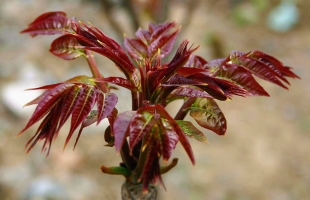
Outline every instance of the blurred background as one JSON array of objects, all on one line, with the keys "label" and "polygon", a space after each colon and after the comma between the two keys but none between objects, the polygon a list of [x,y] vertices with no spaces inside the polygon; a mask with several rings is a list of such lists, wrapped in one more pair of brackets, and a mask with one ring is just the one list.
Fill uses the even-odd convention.
[{"label": "blurred background", "polygon": [[[310,75],[310,2],[299,0],[176,0],[170,1],[152,0],[39,0],[0,0],[0,200],[33,200],[70,199],[74,200],[93,199],[120,199],[120,188],[123,181],[123,177],[101,174],[100,165],[113,166],[118,165],[121,159],[115,152],[114,148],[104,147],[103,132],[107,123],[86,128],[83,133],[75,150],[73,150],[73,140],[63,152],[63,147],[68,128],[64,128],[55,142],[48,157],[41,151],[41,142],[27,155],[24,149],[25,144],[35,132],[37,125],[25,132],[21,137],[15,138],[18,133],[26,124],[35,107],[22,107],[41,93],[24,89],[59,82],[81,74],[90,75],[86,61],[81,58],[70,62],[59,59],[48,52],[50,43],[56,36],[31,38],[18,33],[39,15],[48,11],[64,11],[70,16],[85,22],[90,22],[121,43],[124,32],[129,37],[134,37],[135,30],[139,27],[146,29],[149,22],[175,21],[183,28],[177,40],[187,39],[200,47],[195,53],[209,60],[227,56],[231,50],[239,50],[244,52],[259,50],[274,56],[289,66],[294,67],[294,71],[303,80],[290,80],[291,86],[289,91],[259,80],[272,97],[241,98],[235,97],[233,101],[219,102],[228,122],[228,130],[225,137],[220,137],[209,131],[205,131],[210,144],[202,144],[195,140],[190,139],[196,159],[196,165],[192,166],[184,150],[178,145],[172,156],[179,158],[179,164],[163,178],[167,191],[159,187],[159,199],[202,200],[234,200],[269,199],[278,200],[307,199],[310,195]],[[121,75],[110,61],[97,55],[96,59],[104,75]],[[120,101],[117,107],[120,111],[126,110],[126,105],[130,104],[127,91],[117,90]],[[174,106],[169,106],[173,113]]]}]

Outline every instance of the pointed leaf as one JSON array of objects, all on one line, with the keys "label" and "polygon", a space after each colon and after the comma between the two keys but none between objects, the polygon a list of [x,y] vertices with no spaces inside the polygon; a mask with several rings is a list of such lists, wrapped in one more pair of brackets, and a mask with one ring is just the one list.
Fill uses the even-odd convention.
[{"label": "pointed leaf", "polygon": [[191,49],[192,48],[187,49],[188,41],[186,40],[181,43],[173,59],[172,60],[166,67],[158,69],[154,71],[149,71],[147,74],[147,82],[149,86],[150,94],[155,95],[157,94],[152,94],[162,83],[166,83],[171,77],[177,73],[178,68],[182,67],[186,62],[193,51],[195,51],[198,47]]},{"label": "pointed leaf", "polygon": [[[98,114],[97,110],[92,110],[89,114],[85,119],[81,125],[80,129],[78,133],[78,136],[80,136],[84,128],[91,125],[96,122],[97,122]],[[76,145],[75,143],[74,147],[74,149]],[[77,144],[77,139],[76,142]]]},{"label": "pointed leaf", "polygon": [[222,112],[219,107],[213,99],[205,98],[197,98],[195,102],[190,109],[191,109],[190,114],[195,120],[199,125],[212,131],[218,134],[219,135],[224,135],[226,131],[227,127],[226,120],[223,113]]},{"label": "pointed leaf", "polygon": [[208,69],[209,72],[212,73],[219,69],[220,67],[221,66],[225,64],[229,59],[221,58],[220,59],[216,59],[208,62],[208,63],[204,65],[204,69]]},{"label": "pointed leaf", "polygon": [[26,143],[27,153],[32,149],[37,142],[44,139],[45,140],[42,146],[42,152],[47,151],[46,157],[47,155],[48,157],[50,150],[53,141],[57,136],[57,134],[55,134],[55,129],[56,131],[59,119],[56,114],[59,113],[61,108],[61,104],[57,104],[50,112],[43,121],[40,125],[35,134],[27,143],[27,145]]},{"label": "pointed leaf", "polygon": [[177,134],[182,145],[189,157],[193,165],[194,163],[195,165],[195,161],[194,156],[192,150],[192,149],[188,140],[184,134],[182,130],[176,122],[167,112],[161,105],[157,104],[156,103],[156,108],[157,112],[159,112],[163,118],[168,119],[166,120],[170,123],[169,124],[173,129],[176,134]]},{"label": "pointed leaf", "polygon": [[59,118],[59,125],[56,131],[58,133],[69,117],[72,113],[75,108],[77,100],[78,95],[79,97],[79,92],[81,91],[81,87],[77,86],[79,85],[73,85],[69,90],[66,95],[63,99],[62,107]]},{"label": "pointed leaf", "polygon": [[103,93],[100,91],[98,91],[97,94],[97,98],[98,118],[97,125],[99,124],[101,120],[105,118],[112,112],[116,105],[118,101],[118,98],[116,94],[112,93]]},{"label": "pointed leaf", "polygon": [[[293,78],[299,78],[297,75],[290,70],[292,68],[285,66],[282,65],[284,64],[275,58],[269,55],[259,51],[251,51],[246,54],[247,56],[255,59],[260,61],[264,63],[270,67],[279,74],[280,74],[281,77],[285,76]],[[284,81],[289,84],[287,80],[286,82],[286,79],[281,79]]]},{"label": "pointed leaf", "polygon": [[56,56],[66,60],[72,60],[77,58],[81,56],[85,56],[84,50],[79,48],[81,46],[75,38],[69,35],[64,35],[56,39],[52,42],[50,52],[54,54]]},{"label": "pointed leaf", "polygon": [[141,29],[140,27],[137,32],[134,34],[142,41],[143,41],[144,44],[149,45],[151,38],[151,33],[149,31]]},{"label": "pointed leaf", "polygon": [[24,108],[26,106],[35,105],[33,104],[37,104],[50,92],[47,90],[42,93],[42,94],[31,101],[24,105]]},{"label": "pointed leaf", "polygon": [[[238,85],[234,82],[230,80],[228,80],[217,78],[212,78],[214,83],[219,86],[224,93],[224,94],[227,98],[231,99],[233,95],[236,95],[244,97],[248,95],[249,95],[247,91],[243,88]],[[219,98],[216,99],[220,100]]]},{"label": "pointed leaf", "polygon": [[176,23],[174,22],[167,23],[166,21],[166,23],[158,24],[149,24],[149,30],[151,34],[151,39],[150,37],[151,42],[152,42],[157,39],[161,37],[172,28],[176,26]]},{"label": "pointed leaf", "polygon": [[53,12],[48,12],[44,13],[39,16],[31,23],[29,24],[32,25],[36,23],[44,20],[47,19],[54,17],[67,17],[66,13],[61,11],[51,11]]},{"label": "pointed leaf", "polygon": [[263,87],[258,84],[250,72],[246,69],[237,65],[230,64],[226,64],[224,65],[223,65],[218,69],[214,75],[218,78],[228,80],[233,82],[234,83],[247,91],[247,96],[269,96],[267,92],[263,89]]},{"label": "pointed leaf", "polygon": [[39,103],[30,119],[29,120],[26,126],[19,134],[20,135],[21,134],[27,129],[35,123],[37,122],[49,112],[57,103],[61,98],[61,97],[65,92],[67,90],[74,85],[72,84],[65,83],[57,86],[53,89],[47,94],[44,97]]},{"label": "pointed leaf", "polygon": [[57,86],[63,84],[61,83],[55,83],[57,84],[52,84],[41,86],[42,87],[32,88],[26,89],[26,91],[31,90],[39,90],[44,89],[49,90],[55,88]]},{"label": "pointed leaf", "polygon": [[161,84],[161,85],[166,87],[177,86],[182,86],[199,85],[207,85],[206,83],[195,80],[194,79],[186,78],[180,75],[176,74],[175,75],[171,77],[168,81]]},{"label": "pointed leaf", "polygon": [[199,141],[201,142],[208,143],[206,136],[190,122],[189,121],[177,120],[176,121],[180,127],[183,131],[185,135],[187,135],[189,137],[194,138]]},{"label": "pointed leaf", "polygon": [[191,79],[205,83],[205,85],[196,85],[204,91],[211,95],[214,98],[223,101],[227,100],[227,96],[220,86],[216,83],[214,82],[216,79],[208,75],[200,73],[188,77]]},{"label": "pointed leaf", "polygon": [[29,25],[25,30],[21,31],[21,33],[30,33],[31,36],[34,37],[38,35],[51,35],[64,33],[63,32],[64,29],[68,29],[70,26],[71,19],[67,18],[65,13],[63,12],[49,12],[41,15],[37,18],[31,23]]},{"label": "pointed leaf", "polygon": [[185,67],[180,67],[177,72],[180,75],[184,77],[186,77],[199,73],[203,73],[207,71],[204,69],[199,68]]},{"label": "pointed leaf", "polygon": [[83,130],[84,128],[93,124],[96,122],[97,122],[98,112],[97,110],[92,110],[89,114],[85,119],[81,125],[81,128],[79,132],[82,132],[82,128]]},{"label": "pointed leaf", "polygon": [[148,56],[149,58],[153,58],[157,53],[158,52],[160,53],[160,57],[162,58],[169,54],[171,51],[175,42],[176,37],[179,31],[178,29],[177,31],[176,31],[172,33],[171,34],[156,38],[148,47]]},{"label": "pointed leaf", "polygon": [[[188,50],[187,48],[188,42],[187,40],[184,40],[180,45],[174,57],[167,67],[167,71],[165,71],[165,76],[166,76],[164,80],[167,80],[173,75],[177,72],[178,68],[183,67],[184,64],[186,63],[190,56],[198,47],[196,47],[193,49],[191,49],[191,46]],[[161,74],[161,76],[164,76],[164,74]]]},{"label": "pointed leaf", "polygon": [[162,151],[163,159],[164,161],[168,161],[168,160],[171,156],[173,150],[174,150],[179,139],[178,135],[182,133],[177,133],[176,130],[175,125],[173,120],[172,122],[166,119],[162,118],[161,121],[160,121],[165,130],[165,134],[159,134]]},{"label": "pointed leaf", "polygon": [[201,89],[190,87],[179,87],[177,88],[172,92],[170,97],[168,98],[171,98],[171,96],[175,96],[188,97],[193,97],[210,98],[214,98],[206,92],[199,90]]},{"label": "pointed leaf", "polygon": [[135,60],[141,60],[146,58],[147,56],[147,48],[146,44],[145,44],[139,39],[130,39],[126,37],[124,39],[124,45],[130,56]]},{"label": "pointed leaf", "polygon": [[115,120],[114,124],[113,125],[113,132],[115,140],[115,147],[117,152],[119,152],[128,134],[129,125],[133,116],[134,116],[136,112],[134,111],[126,111],[124,112],[119,114]]},{"label": "pointed leaf", "polygon": [[154,140],[152,140],[152,144],[151,142],[148,146],[148,152],[143,170],[140,177],[139,176],[140,181],[142,179],[143,183],[142,181],[143,192],[147,192],[149,184],[154,184],[159,181],[164,188],[165,188],[160,172],[159,157],[158,153],[159,145],[160,145],[158,141]]},{"label": "pointed leaf", "polygon": [[199,56],[192,55],[188,61],[185,65],[186,68],[204,69],[206,70],[207,69],[206,66],[208,62],[203,58]]},{"label": "pointed leaf", "polygon": [[78,24],[72,21],[74,33],[65,33],[77,39],[79,43],[87,49],[94,51],[100,54],[105,56],[114,62],[119,69],[124,73],[129,80],[134,81],[134,79],[139,77],[133,77],[137,75],[137,70],[130,60],[121,46],[114,40],[106,35],[101,31],[92,25],[88,26],[82,23]]},{"label": "pointed leaf", "polygon": [[[50,121],[53,113],[54,113],[52,110],[42,122],[38,128],[35,134],[27,143],[25,147],[27,150],[27,154],[33,148],[38,141],[45,138],[47,139],[46,136],[48,134],[45,134],[49,131],[50,125]],[[43,145],[43,149],[44,147],[46,145]]]},{"label": "pointed leaf", "polygon": [[248,69],[258,77],[262,79],[270,82],[280,86],[286,89],[288,89],[278,78],[287,82],[287,80],[273,69],[264,63],[258,60],[248,57],[244,54],[245,55],[240,56],[234,52],[232,52],[231,59],[231,61],[235,64],[242,66]]},{"label": "pointed leaf", "polygon": [[137,91],[138,89],[130,80],[120,77],[107,77],[105,78],[98,78],[94,79],[96,83],[97,82],[106,82],[114,84],[128,89],[132,91]]},{"label": "pointed leaf", "polygon": [[150,113],[142,109],[138,109],[136,113],[132,118],[129,127],[130,137],[129,144],[131,151],[135,145],[146,135],[144,134],[150,134],[153,127],[160,118],[161,117],[157,114],[153,115]]},{"label": "pointed leaf", "polygon": [[[77,128],[85,119],[88,115],[92,109],[96,101],[96,98],[95,91],[94,87],[84,86],[81,90],[78,97],[77,96],[76,104],[75,108],[72,113],[71,125],[69,133],[66,139],[64,148],[65,148],[71,138],[71,137],[73,133]],[[76,141],[75,146],[78,140],[80,135],[78,135]]]}]

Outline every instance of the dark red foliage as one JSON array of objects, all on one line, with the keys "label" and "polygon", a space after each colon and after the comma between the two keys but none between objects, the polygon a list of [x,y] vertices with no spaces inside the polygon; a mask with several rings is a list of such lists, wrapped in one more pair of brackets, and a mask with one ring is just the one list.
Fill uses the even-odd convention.
[{"label": "dark red foliage", "polygon": [[[30,145],[27,151],[30,151],[39,140],[45,139],[45,141],[42,150],[48,150],[46,155],[48,155],[52,142],[57,136],[60,130],[71,115],[71,127],[64,146],[66,146],[75,130],[85,121],[96,103],[98,112],[95,122],[96,121],[98,123],[112,112],[117,102],[117,96],[112,93],[104,93],[95,85],[85,81],[91,79],[85,76],[74,78],[62,83],[44,86],[39,88],[34,88],[30,90],[46,89],[46,91],[40,96],[26,105],[38,104],[33,114],[24,129],[18,134],[21,134],[30,127],[36,123],[41,119],[44,118],[35,135],[27,144],[27,148]],[[79,132],[76,142],[77,142],[80,135]]]},{"label": "dark red foliage", "polygon": [[[75,130],[81,125],[77,140],[84,128],[107,117],[110,124],[105,132],[105,139],[108,143],[107,146],[115,146],[117,152],[121,153],[126,170],[124,175],[134,182],[141,182],[145,191],[149,184],[159,181],[163,184],[159,162],[161,158],[165,161],[169,160],[179,140],[194,165],[195,161],[190,144],[186,136],[194,138],[202,142],[207,142],[205,135],[190,122],[182,120],[188,113],[202,127],[210,130],[219,135],[225,135],[227,128],[227,123],[224,115],[215,101],[232,99],[234,95],[245,97],[250,96],[270,96],[257,81],[254,76],[275,84],[287,89],[289,84],[287,78],[300,78],[276,58],[259,51],[253,51],[246,53],[232,51],[228,57],[214,60],[208,62],[202,57],[193,54],[198,47],[192,47],[186,39],[180,44],[172,60],[164,64],[162,59],[172,51],[179,29],[174,22],[167,22],[158,25],[150,24],[147,30],[139,29],[136,33],[136,38],[131,39],[126,36],[124,40],[124,49],[114,40],[106,35],[93,25],[89,25],[67,18],[64,12],[49,12],[40,16],[31,23],[22,33],[28,33],[32,36],[43,35],[62,34],[52,42],[50,50],[54,55],[66,60],[71,60],[81,56],[87,59],[91,69],[95,67],[90,60],[88,51],[93,51],[110,59],[126,77],[104,77],[95,73],[93,78],[82,76],[57,84],[44,86],[36,89],[46,89],[44,93],[27,105],[38,104],[36,109],[22,133],[41,119],[44,118],[32,139],[27,143],[28,151],[40,140],[44,139],[43,150],[49,149],[54,138],[56,138],[61,128],[71,115],[71,127],[65,143],[66,146]],[[117,96],[107,90],[115,88],[108,84],[113,84],[127,89],[131,91],[132,108],[120,113],[116,111]],[[165,106],[177,99],[183,99],[184,103],[174,118],[165,110]],[[135,60],[136,66],[130,60]],[[109,89],[103,89],[99,86],[103,86]],[[97,110],[92,109],[97,104]]]},{"label": "dark red foliage", "polygon": [[71,19],[66,18],[66,13],[59,11],[61,12],[48,12],[43,14],[38,17],[31,23],[27,26],[29,27],[24,30],[20,32],[23,33],[28,33],[33,37],[37,36],[38,35],[47,35],[60,34],[64,31],[62,30],[69,28],[71,21]]}]

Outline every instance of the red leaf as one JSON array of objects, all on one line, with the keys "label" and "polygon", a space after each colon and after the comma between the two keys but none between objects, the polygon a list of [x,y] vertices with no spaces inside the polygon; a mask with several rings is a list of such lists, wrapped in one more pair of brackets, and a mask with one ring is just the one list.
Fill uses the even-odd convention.
[{"label": "red leaf", "polygon": [[96,83],[97,82],[106,82],[121,86],[122,87],[126,88],[132,91],[137,91],[138,89],[130,80],[120,77],[108,77],[104,78],[98,78],[94,79]]},{"label": "red leaf", "polygon": [[25,90],[37,90],[46,89],[47,90],[52,89],[61,84],[63,83],[55,83],[57,84],[52,84],[39,87],[35,88],[30,88]]},{"label": "red leaf", "polygon": [[40,101],[33,114],[29,120],[26,126],[19,134],[20,135],[21,134],[31,126],[35,123],[37,122],[49,112],[58,102],[61,98],[65,91],[69,89],[73,86],[73,84],[65,83],[63,83],[50,90],[50,92],[45,95],[44,98]]},{"label": "red leaf", "polygon": [[214,98],[223,101],[227,100],[227,97],[225,93],[222,89],[218,84],[213,81],[216,79],[208,75],[200,73],[188,77],[191,79],[205,83],[205,85],[195,85],[200,88],[212,96]]},{"label": "red leaf", "polygon": [[147,57],[147,48],[146,44],[145,44],[139,39],[130,39],[126,37],[124,39],[124,45],[128,52],[131,57],[136,60],[141,60]]},{"label": "red leaf", "polygon": [[148,47],[148,56],[149,58],[153,58],[158,52],[160,53],[160,57],[162,58],[169,54],[171,51],[175,42],[176,37],[179,31],[179,30],[176,31],[168,35],[162,36],[155,39]]},{"label": "red leaf", "polygon": [[188,97],[193,97],[210,98],[214,98],[211,95],[206,92],[202,91],[201,90],[197,88],[187,87],[179,87],[175,89],[168,98],[171,98],[171,96],[175,96]]},{"label": "red leaf", "polygon": [[37,18],[31,23],[29,25],[25,30],[21,31],[21,33],[30,33],[31,36],[34,37],[38,35],[51,35],[64,33],[63,32],[64,29],[68,29],[70,26],[71,19],[67,18],[65,13],[63,12],[49,12],[41,15]]},{"label": "red leaf", "polygon": [[118,97],[113,93],[102,93],[101,91],[97,91],[97,102],[98,114],[98,118],[97,125],[99,124],[101,120],[105,118],[112,112],[115,107],[116,103],[117,105]]},{"label": "red leaf", "polygon": [[212,73],[219,69],[220,66],[224,65],[227,61],[227,59],[223,58],[219,58],[221,59],[217,59],[210,61],[205,65],[204,65],[206,70],[207,69],[209,69],[207,70],[211,72],[209,73]]},{"label": "red leaf", "polygon": [[140,79],[138,73],[138,71],[132,63],[126,54],[121,46],[115,41],[111,38],[107,36],[97,28],[93,26],[88,26],[82,23],[78,24],[72,21],[74,33],[66,33],[66,34],[76,38],[79,43],[81,44],[81,48],[89,49],[102,55],[108,58],[113,61],[120,70],[125,74],[126,78],[133,82],[133,84],[138,84]]},{"label": "red leaf", "polygon": [[166,23],[168,22],[161,24],[149,24],[149,30],[151,34],[150,41],[152,42],[157,39],[164,36],[164,34],[170,30],[172,28],[176,26],[176,23],[174,22]]},{"label": "red leaf", "polygon": [[223,113],[222,112],[214,100],[209,98],[197,98],[195,102],[191,107],[190,116],[192,116],[199,125],[212,131],[219,135],[224,135],[226,131],[227,127],[226,120]]},{"label": "red leaf", "polygon": [[113,126],[113,135],[114,133],[116,151],[119,152],[128,134],[128,131],[129,125],[133,116],[134,116],[136,112],[134,111],[126,111],[124,112],[119,114],[115,120]]},{"label": "red leaf", "polygon": [[129,126],[130,138],[129,144],[131,149],[132,150],[135,145],[147,134],[150,134],[156,123],[160,118],[161,117],[157,114],[152,115],[151,113],[147,112],[142,108],[140,109],[138,109],[136,113],[132,118]]},{"label": "red leaf", "polygon": [[[254,58],[264,63],[270,67],[279,74],[280,74],[280,77],[284,77],[285,76],[293,78],[301,78],[294,73],[290,70],[292,68],[285,66],[282,65],[284,64],[275,58],[269,55],[259,51],[252,51],[245,54],[249,57]],[[289,82],[285,79],[281,79],[284,81],[287,83]]]},{"label": "red leaf", "polygon": [[165,134],[159,134],[158,137],[160,137],[163,159],[164,161],[168,161],[172,153],[172,150],[174,150],[179,139],[178,135],[182,133],[178,133],[175,131],[180,131],[175,128],[174,120],[170,121],[162,118],[160,121],[165,130]]},{"label": "red leaf", "polygon": [[[267,92],[258,84],[252,75],[251,72],[244,68],[237,65],[231,64],[224,64],[213,74],[218,78],[226,80],[231,81],[235,84],[244,89],[247,91],[246,96],[269,96]],[[237,94],[235,95],[239,95],[241,94]]]},{"label": "red leaf", "polygon": [[164,73],[165,74],[161,74],[161,76],[165,76],[165,79],[163,80],[167,80],[175,74],[180,67],[184,67],[182,66],[186,63],[190,56],[198,47],[191,49],[191,46],[188,50],[187,48],[188,42],[187,40],[184,40],[180,45],[174,57],[170,63],[168,64],[167,69]]},{"label": "red leaf", "polygon": [[151,33],[149,31],[141,29],[140,27],[137,32],[134,34],[142,41],[147,45],[149,45],[151,38]]},{"label": "red leaf", "polygon": [[[220,87],[223,92],[225,97],[231,99],[233,95],[236,95],[244,97],[248,95],[248,92],[243,88],[237,85],[237,84],[230,80],[228,80],[217,78],[213,78],[213,82]],[[223,100],[219,98],[217,98],[215,99],[221,100]]]},{"label": "red leaf", "polygon": [[24,106],[28,106],[36,104],[38,104],[49,92],[47,89],[46,91],[36,98],[24,105]]},{"label": "red leaf", "polygon": [[179,69],[178,67],[177,73],[182,76],[185,77],[186,77],[199,73],[204,73],[207,71],[204,69],[200,68],[184,67],[180,67]]},{"label": "red leaf", "polygon": [[84,50],[79,48],[81,46],[75,38],[69,35],[65,35],[56,39],[52,42],[50,52],[54,54],[56,56],[66,60],[72,60],[77,58],[83,55],[85,57]]},{"label": "red leaf", "polygon": [[75,86],[72,86],[66,95],[63,99],[62,108],[59,117],[59,125],[56,131],[58,133],[61,128],[67,120],[72,113],[75,108],[77,100],[78,97],[81,90],[81,87],[77,85],[73,85]]},{"label": "red leaf", "polygon": [[48,12],[44,13],[39,16],[31,23],[29,24],[32,25],[36,23],[44,20],[47,19],[54,17],[67,17],[66,13],[61,11],[54,11],[52,12]]},{"label": "red leaf", "polygon": [[[70,130],[65,142],[64,148],[65,148],[69,141],[73,133],[77,128],[85,119],[88,115],[92,109],[96,101],[96,96],[94,87],[89,87],[86,86],[82,87],[78,97],[77,97],[75,109],[72,111],[72,115],[71,124]],[[76,141],[75,146],[78,140],[80,135],[78,135]]]},{"label": "red leaf", "polygon": [[264,63],[260,61],[253,58],[249,57],[248,58],[246,54],[242,55],[240,52],[240,55],[235,53],[236,52],[232,52],[231,59],[233,63],[244,67],[248,69],[257,76],[262,79],[270,82],[280,86],[286,89],[288,89],[278,78],[285,80],[286,83],[287,81],[283,76],[278,73],[273,69]]},{"label": "red leaf", "polygon": [[92,110],[87,117],[86,117],[81,126],[79,133],[80,134],[84,128],[93,124],[96,122],[97,122],[98,115],[98,111],[96,110]]},{"label": "red leaf", "polygon": [[[176,122],[167,112],[161,105],[157,104],[156,107],[157,112],[161,114],[159,115],[163,116],[161,117],[167,119],[167,121],[174,131],[178,136],[180,141],[182,145],[189,157],[192,163],[195,164],[195,161],[194,156],[192,150],[192,149],[188,140],[184,134],[182,130]],[[173,136],[171,139],[173,140]]]},{"label": "red leaf", "polygon": [[143,169],[143,170],[139,179],[143,181],[142,183],[143,191],[146,192],[148,191],[148,187],[150,183],[153,184],[155,184],[158,180],[165,189],[165,187],[162,178],[161,178],[159,161],[159,157],[158,152],[157,154],[160,145],[158,141],[156,140],[152,140],[152,143],[149,144],[147,148],[148,153],[147,155]]},{"label": "red leaf", "polygon": [[[97,110],[92,110],[82,123],[80,129],[78,133],[78,137],[80,136],[84,128],[89,126],[98,121],[97,118],[98,120],[98,115]],[[74,149],[78,140],[77,138],[75,145],[74,144]]]},{"label": "red leaf", "polygon": [[161,84],[161,85],[166,87],[177,86],[184,86],[201,85],[207,85],[206,83],[195,80],[194,79],[186,78],[177,74],[173,76],[166,82]]},{"label": "red leaf", "polygon": [[202,69],[206,69],[206,66],[208,62],[203,58],[199,56],[193,56],[193,54],[185,65],[186,68],[191,68]]},{"label": "red leaf", "polygon": [[47,152],[47,156],[48,156],[54,136],[53,133],[54,135],[53,128],[55,131],[55,125],[58,123],[55,123],[56,118],[53,119],[52,116],[55,112],[55,109],[52,109],[51,111],[43,121],[40,125],[35,134],[27,143],[25,148],[27,148],[27,154],[33,148],[38,141],[45,139],[44,143],[42,147],[42,151],[45,151],[46,149],[46,145],[48,145]]},{"label": "red leaf", "polygon": [[172,60],[166,67],[158,69],[154,71],[149,71],[147,74],[147,83],[150,94],[152,94],[159,86],[160,85],[167,82],[171,77],[177,73],[178,68],[182,67],[186,62],[193,51],[195,51],[198,47],[191,49],[192,48],[187,49],[188,41],[186,40],[181,43],[173,59]]}]

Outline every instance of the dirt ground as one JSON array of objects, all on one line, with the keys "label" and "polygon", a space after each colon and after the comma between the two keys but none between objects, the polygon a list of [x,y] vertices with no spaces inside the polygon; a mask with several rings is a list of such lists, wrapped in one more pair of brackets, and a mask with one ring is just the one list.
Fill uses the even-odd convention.
[{"label": "dirt ground", "polygon": [[[159,187],[159,199],[200,200],[244,200],[261,199],[284,200],[308,199],[310,195],[310,75],[310,13],[310,2],[300,0],[297,4],[300,14],[299,23],[287,32],[275,32],[269,29],[266,24],[267,15],[279,1],[272,1],[265,6],[263,10],[257,11],[248,3],[243,2],[242,9],[255,12],[254,21],[241,25],[227,0],[201,0],[196,9],[189,25],[182,30],[181,39],[186,38],[201,48],[196,53],[209,60],[222,53],[226,56],[232,49],[247,52],[251,50],[260,50],[276,57],[289,66],[294,67],[294,71],[300,76],[302,80],[291,80],[291,87],[288,91],[266,82],[260,81],[272,97],[237,98],[227,102],[219,102],[228,122],[228,130],[225,137],[220,137],[209,131],[205,131],[209,144],[203,144],[191,139],[197,165],[192,166],[184,150],[178,145],[173,157],[179,157],[179,164],[163,178],[167,191]],[[47,11],[61,10],[83,21],[91,22],[113,38],[114,33],[103,14],[103,10],[94,3],[78,0],[39,0],[0,0],[0,135],[0,200],[27,200],[68,199],[72,200],[95,199],[120,199],[120,186],[124,179],[117,176],[113,177],[101,173],[99,168],[103,164],[109,166],[118,165],[120,158],[113,148],[104,147],[103,132],[105,124],[85,129],[75,150],[72,152],[73,142],[63,151],[63,146],[68,128],[67,126],[54,143],[48,158],[40,150],[41,142],[27,155],[24,150],[24,146],[34,133],[37,126],[33,127],[20,137],[14,138],[25,125],[34,108],[22,106],[38,94],[24,89],[62,81],[84,73],[90,75],[84,60],[80,59],[70,62],[54,57],[48,52],[49,46],[54,37],[39,37],[32,39],[27,35],[20,35],[19,32],[38,15]],[[186,10],[181,1],[176,1],[168,20],[182,22],[182,17],[186,16]],[[98,63],[102,67],[102,74],[113,75],[121,75],[109,61],[97,56]],[[130,31],[127,18],[121,9],[115,9],[116,17],[125,29]],[[117,92],[121,100],[118,107],[121,111],[126,109],[128,92],[121,90]],[[220,51],[216,52],[214,46],[220,46]],[[131,31],[127,36],[134,36]],[[147,19],[142,22],[147,25]]]}]

